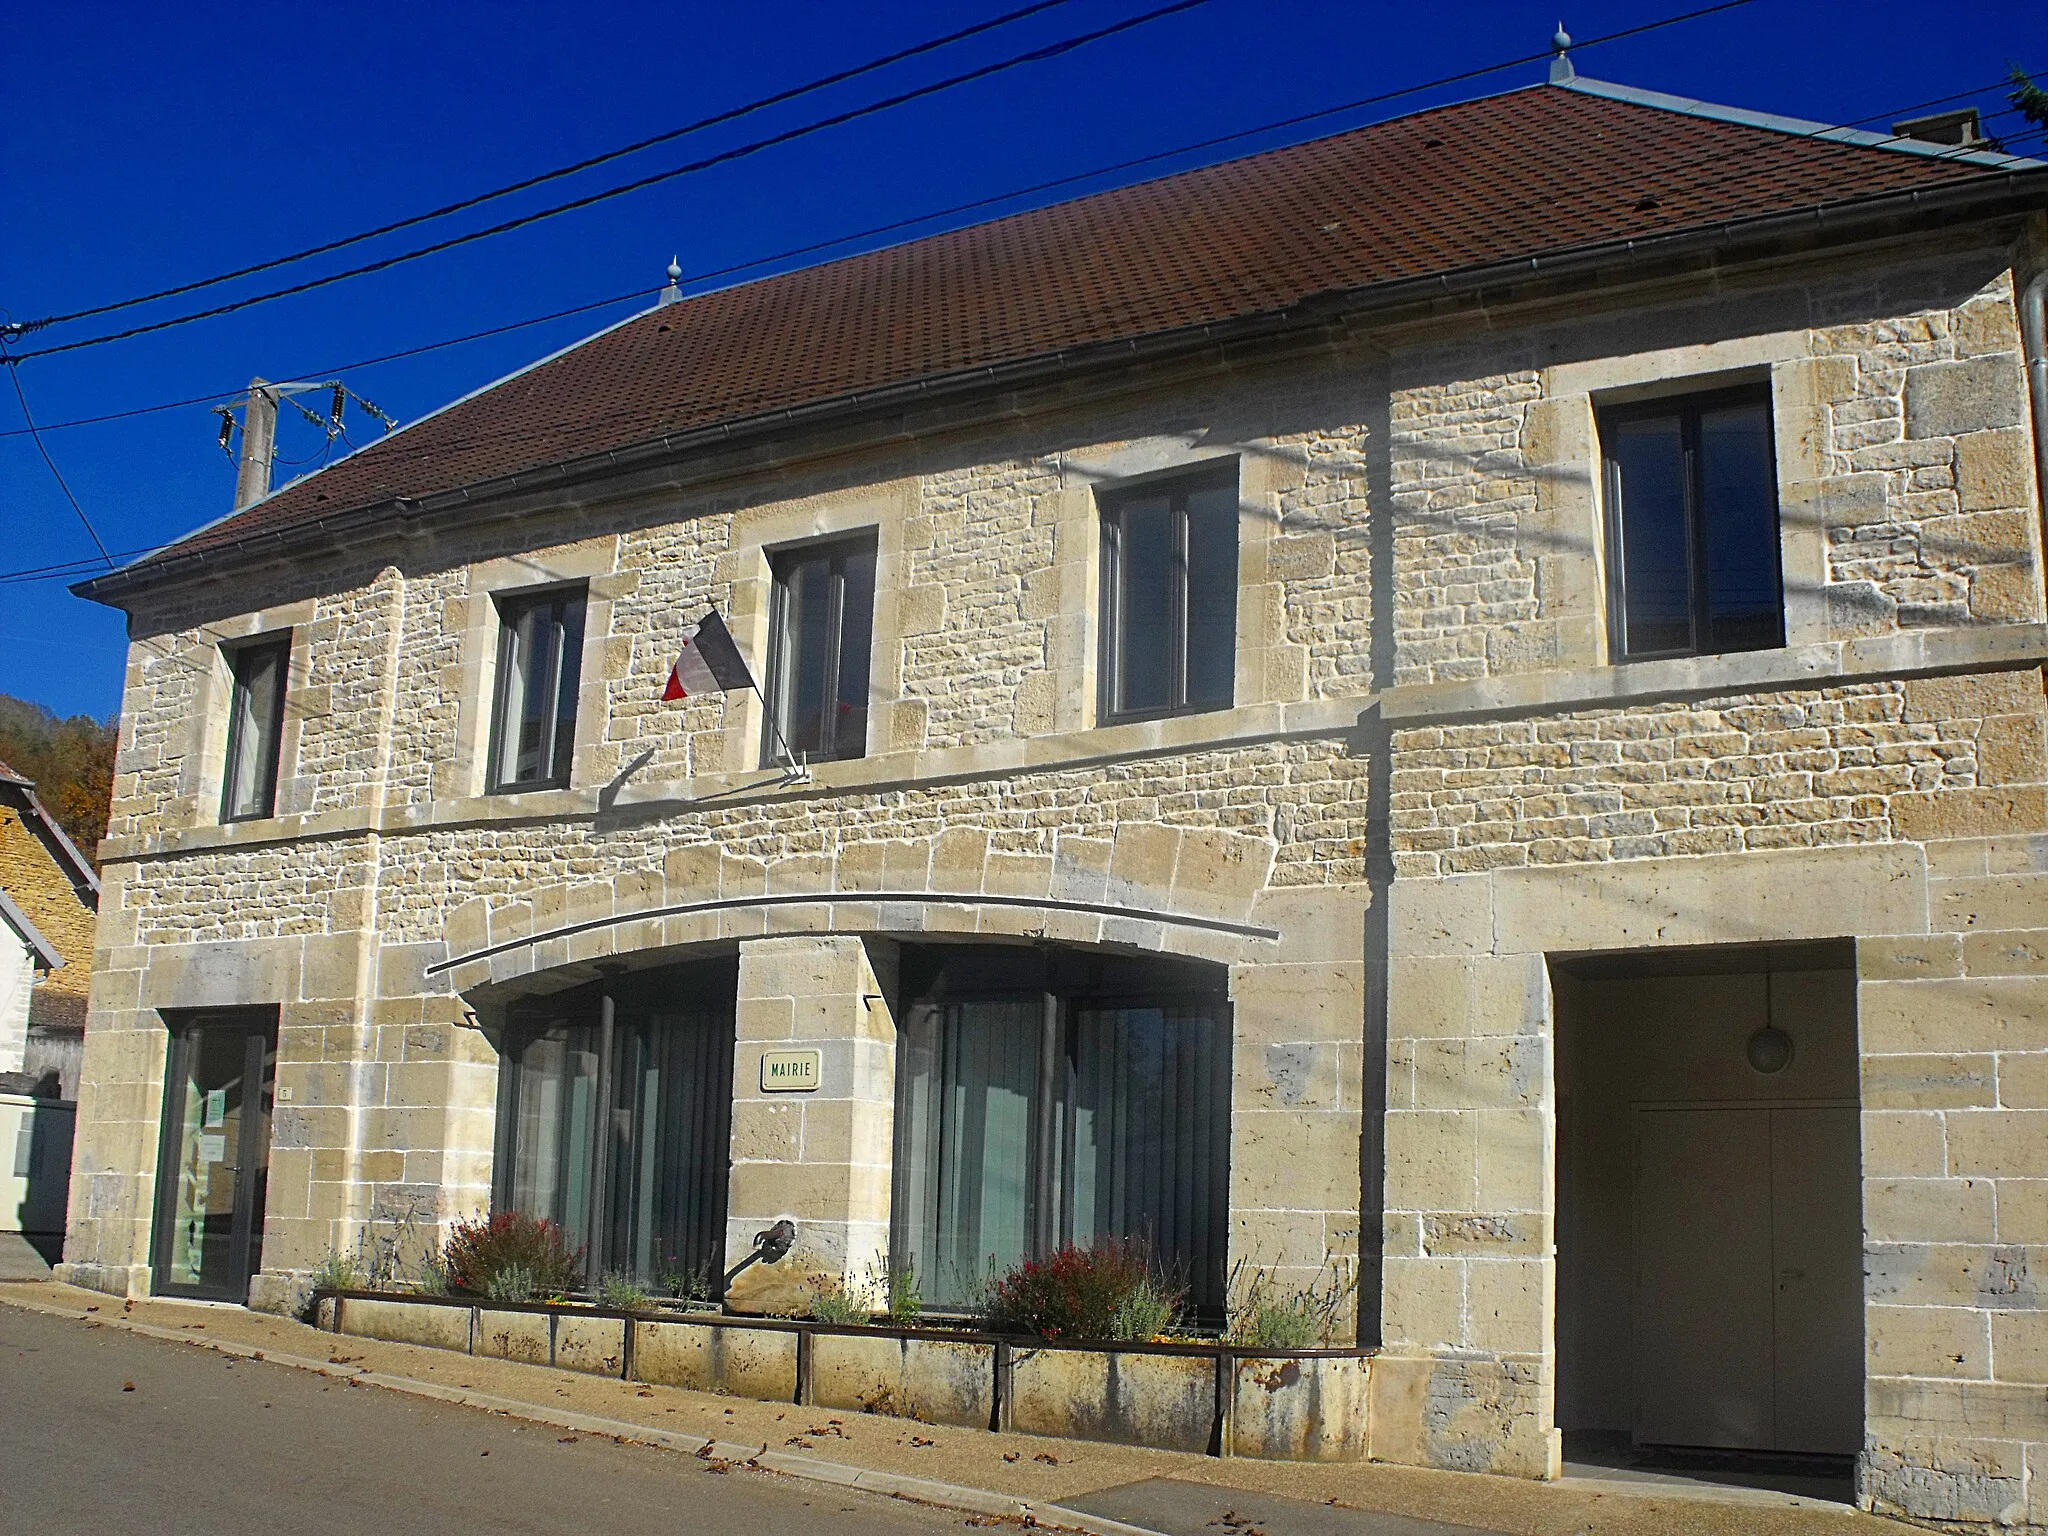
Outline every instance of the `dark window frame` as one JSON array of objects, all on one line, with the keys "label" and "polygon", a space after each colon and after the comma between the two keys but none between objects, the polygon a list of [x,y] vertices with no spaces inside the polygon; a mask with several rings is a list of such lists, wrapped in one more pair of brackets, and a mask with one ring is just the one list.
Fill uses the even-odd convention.
[{"label": "dark window frame", "polygon": [[[236,644],[225,653],[231,678],[227,740],[222,779],[220,819],[223,824],[270,818],[275,812],[286,701],[290,686],[292,632],[288,630]],[[234,808],[243,787],[235,768],[243,746],[243,701],[248,691],[247,671],[254,661],[274,652],[278,659],[278,683],[264,731],[262,761],[256,772],[263,787],[255,809],[237,812]]]},{"label": "dark window frame", "polygon": [[[1237,621],[1240,586],[1232,559],[1232,604],[1228,638],[1230,691],[1222,701],[1189,700],[1189,497],[1196,492],[1228,485],[1236,502],[1240,481],[1238,460],[1232,459],[1121,482],[1097,491],[1100,532],[1100,580],[1097,713],[1102,724],[1113,724],[1212,712],[1236,707]],[[1166,493],[1174,521],[1174,570],[1168,593],[1169,702],[1161,707],[1120,708],[1126,655],[1120,640],[1126,596],[1122,520],[1132,502]]]},{"label": "dark window frame", "polygon": [[[870,708],[863,708],[857,740],[840,741],[838,711],[821,711],[820,745],[809,747],[798,745],[799,723],[790,718],[785,696],[790,680],[785,674],[790,608],[790,568],[798,563],[826,559],[831,587],[827,654],[822,670],[837,697],[846,656],[847,584],[845,564],[848,557],[864,554],[878,560],[878,529],[868,529],[775,549],[770,552],[770,623],[766,674],[763,680],[765,703],[761,749],[763,766],[779,763],[784,743],[777,736],[777,724],[788,735],[789,750],[815,761],[855,761],[866,756]],[[871,690],[875,594],[871,589],[867,624],[868,654],[861,658],[864,695]]]},{"label": "dark window frame", "polygon": [[[1782,511],[1778,497],[1775,411],[1768,382],[1760,381],[1683,393],[1673,393],[1601,408],[1598,412],[1609,609],[1609,656],[1619,663],[1781,648],[1785,642]],[[1702,456],[1699,450],[1700,420],[1705,413],[1738,405],[1761,406],[1766,433],[1771,530],[1769,549],[1777,595],[1777,630],[1768,643],[1731,648],[1714,645],[1708,634],[1712,614]],[[1690,568],[1689,643],[1682,648],[1636,649],[1630,648],[1624,513],[1619,464],[1613,450],[1615,429],[1630,423],[1677,416],[1685,468],[1682,491]]]},{"label": "dark window frame", "polygon": [[[487,752],[486,793],[509,794],[568,787],[573,770],[575,728],[580,710],[580,675],[587,617],[587,585],[582,582],[521,589],[491,594],[499,624]],[[549,690],[556,704],[545,717],[545,745],[539,760],[550,768],[546,774],[510,780],[502,775],[513,683],[512,651],[521,617],[530,609],[560,605]],[[574,676],[567,664],[570,610],[574,609]],[[564,683],[567,687],[566,710],[563,697]]]}]

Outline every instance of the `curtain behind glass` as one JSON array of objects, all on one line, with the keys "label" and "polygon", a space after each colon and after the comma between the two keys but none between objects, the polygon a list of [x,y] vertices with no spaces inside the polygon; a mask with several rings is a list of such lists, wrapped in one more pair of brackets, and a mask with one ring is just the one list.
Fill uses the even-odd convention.
[{"label": "curtain behind glass", "polygon": [[616,1025],[606,1188],[608,1217],[601,1270],[619,1270],[656,1285],[672,1274],[700,1272],[708,1277],[721,1266],[731,1090],[732,1020],[711,1011],[652,1011],[636,1017],[621,1008]]},{"label": "curtain behind glass", "polygon": [[1031,1251],[1034,1105],[1037,1097],[1043,1002],[1034,998],[964,1002],[914,1010],[906,1034],[902,1173],[906,1179],[904,1238],[897,1260],[913,1265],[928,1303],[944,1309],[968,1305],[981,1278],[1020,1263]]},{"label": "curtain behind glass", "polygon": [[266,644],[237,652],[233,665],[234,683],[229,734],[230,744],[224,798],[224,820],[267,816],[273,810],[279,725],[289,645]]},{"label": "curtain behind glass", "polygon": [[1217,1305],[1225,1240],[1228,1100],[1218,1019],[1202,1005],[1104,1006],[1083,1003],[1075,1008],[1067,1070],[1071,1080],[1061,1127],[1067,1138],[1062,1173],[1062,1236],[1080,1246],[1111,1238],[1141,1240],[1199,1307]]},{"label": "curtain behind glass", "polygon": [[505,1194],[508,1207],[560,1224],[572,1248],[582,1246],[588,1228],[592,1139],[595,1133],[599,1059],[595,1027],[584,1025],[558,1025],[531,1035],[511,1051],[513,1067],[511,1166]]}]

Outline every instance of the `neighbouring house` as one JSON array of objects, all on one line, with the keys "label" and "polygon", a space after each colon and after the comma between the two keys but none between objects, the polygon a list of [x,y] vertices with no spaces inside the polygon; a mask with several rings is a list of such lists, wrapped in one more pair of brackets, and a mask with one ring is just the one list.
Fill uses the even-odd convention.
[{"label": "neighbouring house", "polygon": [[33,782],[0,762],[0,1278],[38,1272],[62,1250],[72,1112],[82,1060],[99,883],[94,869],[36,796]]},{"label": "neighbouring house", "polygon": [[[735,1312],[790,1306],[803,1280],[913,1265],[935,1309],[964,1306],[977,1276],[1068,1241],[1144,1240],[1216,1321],[1237,1265],[1294,1286],[1355,1274],[1376,1458],[1548,1478],[1568,1437],[1855,1458],[1865,1501],[1928,1518],[2048,1525],[2048,777],[2042,541],[2048,166],[1990,150],[1834,129],[1574,78],[1562,57],[1551,82],[657,306],[78,590],[129,614],[130,648],[64,1277],[94,1287],[296,1305],[316,1264],[372,1234],[514,1207],[564,1222],[598,1271],[721,1270],[780,1218],[797,1245],[729,1287]],[[687,628],[716,608],[761,687],[662,698]]]},{"label": "neighbouring house", "polygon": [[[75,1099],[85,1031],[99,889],[98,874],[35,793],[34,782],[0,762],[0,921],[10,940],[0,979],[0,1072],[24,1072],[38,1082],[48,1081],[61,1099]],[[24,960],[17,980],[14,968],[17,945]]]}]

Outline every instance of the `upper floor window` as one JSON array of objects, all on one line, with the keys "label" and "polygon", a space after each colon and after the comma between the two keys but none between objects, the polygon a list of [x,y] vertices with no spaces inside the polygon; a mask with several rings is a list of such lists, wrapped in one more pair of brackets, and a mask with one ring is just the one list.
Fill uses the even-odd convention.
[{"label": "upper floor window", "polygon": [[291,640],[289,634],[238,646],[228,653],[232,687],[221,818],[230,821],[269,817],[274,811]]},{"label": "upper floor window", "polygon": [[1774,449],[1768,390],[1762,386],[1657,401],[1602,413],[1612,596],[1613,655],[1619,661],[1770,648],[1782,645],[1784,629]]},{"label": "upper floor window", "polygon": [[585,595],[580,587],[499,598],[501,623],[490,753],[489,790],[499,792],[567,786],[570,777],[583,640]]},{"label": "upper floor window", "polygon": [[[876,553],[873,537],[789,550],[775,556],[767,698],[792,752],[823,760],[860,758],[866,749]],[[779,752],[771,723],[764,747],[771,758]]]},{"label": "upper floor window", "polygon": [[1238,563],[1237,478],[1234,462],[1228,469],[1137,486],[1102,497],[1102,606],[1101,713],[1105,721],[1229,708],[1234,699]]}]

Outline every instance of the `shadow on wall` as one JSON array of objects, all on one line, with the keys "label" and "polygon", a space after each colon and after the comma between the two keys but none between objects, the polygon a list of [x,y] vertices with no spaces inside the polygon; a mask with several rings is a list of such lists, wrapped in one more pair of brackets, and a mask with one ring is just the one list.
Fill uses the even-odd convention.
[{"label": "shadow on wall", "polygon": [[58,1075],[53,1069],[37,1077],[24,1073],[0,1073],[0,1239],[15,1233],[47,1266],[62,1258],[75,1112],[75,1103],[58,1098]]}]

